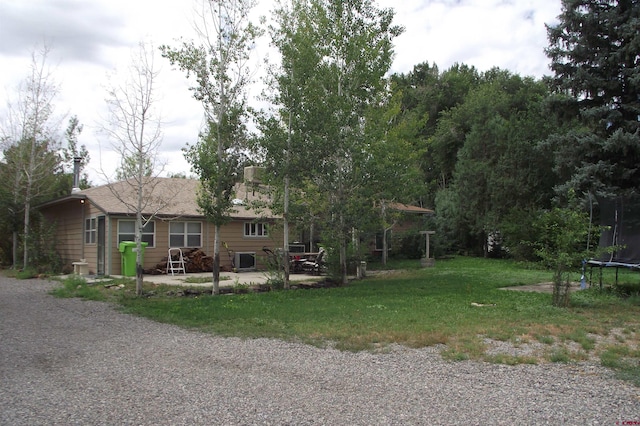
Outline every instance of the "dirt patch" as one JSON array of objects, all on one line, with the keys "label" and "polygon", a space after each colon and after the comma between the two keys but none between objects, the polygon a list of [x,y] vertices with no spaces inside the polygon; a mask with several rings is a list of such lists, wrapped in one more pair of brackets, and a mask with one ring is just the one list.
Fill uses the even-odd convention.
[{"label": "dirt patch", "polygon": [[[503,290],[510,290],[530,292],[553,293],[553,284],[554,283],[550,282],[537,283],[539,284],[507,287],[501,288]],[[581,290],[579,282],[571,282],[571,291]]]}]

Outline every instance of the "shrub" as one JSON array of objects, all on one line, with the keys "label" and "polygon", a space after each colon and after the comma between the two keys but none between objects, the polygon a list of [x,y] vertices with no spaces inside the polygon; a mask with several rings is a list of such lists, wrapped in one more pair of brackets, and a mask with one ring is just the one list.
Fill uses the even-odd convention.
[{"label": "shrub", "polygon": [[535,254],[540,258],[542,263],[553,271],[553,306],[569,307],[570,299],[570,274],[579,267],[584,259],[592,257],[593,253],[589,248],[585,248],[589,233],[589,217],[585,213],[569,208],[554,208],[540,214],[539,218],[533,222],[532,226],[537,232],[538,240],[534,245]]}]

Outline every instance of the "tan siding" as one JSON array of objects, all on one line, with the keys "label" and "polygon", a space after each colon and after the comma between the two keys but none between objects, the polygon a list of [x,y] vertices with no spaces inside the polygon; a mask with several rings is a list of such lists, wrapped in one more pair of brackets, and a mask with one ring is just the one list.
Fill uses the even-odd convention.
[{"label": "tan siding", "polygon": [[155,246],[152,248],[147,248],[145,251],[144,264],[144,268],[150,268],[160,263],[162,259],[167,257],[168,241],[168,222],[157,219],[155,219]]},{"label": "tan siding", "polygon": [[97,232],[96,235],[96,243],[90,244],[85,244],[84,231],[84,225],[85,227],[84,219],[92,218],[96,218],[105,214],[91,203],[85,203],[84,217],[80,221],[81,232],[82,234],[81,239],[83,246],[83,254],[82,258],[84,258],[88,264],[89,273],[93,274],[97,273]]},{"label": "tan siding", "polygon": [[[58,251],[64,262],[68,265],[83,258],[88,262],[90,273],[97,273],[97,244],[84,244],[84,218],[104,216],[104,213],[90,202],[83,204],[78,200],[77,204],[72,202],[54,206],[41,210],[48,222],[56,222],[56,236]],[[267,247],[273,250],[282,246],[281,232],[275,231],[273,226],[269,228],[270,233],[269,237],[244,237],[244,220],[235,220],[222,226],[221,241],[226,242],[231,252],[256,252],[259,270],[265,268],[263,247]],[[121,275],[121,257],[118,247],[118,219],[124,218],[107,216],[105,223],[105,273],[109,275]],[[156,265],[166,258],[169,245],[168,233],[169,227],[169,222],[155,218],[155,247],[145,249],[144,267],[149,268]],[[213,255],[214,231],[214,226],[207,221],[201,220],[203,224],[202,250],[209,255]],[[222,267],[231,267],[231,263],[226,249],[222,248],[220,258]]]},{"label": "tan siding", "polygon": [[55,224],[55,235],[57,251],[64,264],[70,266],[72,262],[78,261],[83,256],[82,252],[83,244],[83,230],[82,226],[83,210],[83,206],[78,200],[78,203],[55,206],[45,209],[42,212],[46,221],[51,224]]},{"label": "tan siding", "polygon": [[[265,254],[262,248],[266,247],[272,250],[282,247],[282,241],[281,234],[272,235],[270,227],[270,235],[267,237],[244,237],[244,223],[247,221],[233,221],[224,226],[221,231],[221,241],[226,242],[229,248],[233,253],[242,252],[256,253],[257,268],[262,269],[266,268],[265,259]],[[231,265],[227,252],[223,249],[221,253],[221,265],[224,267],[230,267]]]}]

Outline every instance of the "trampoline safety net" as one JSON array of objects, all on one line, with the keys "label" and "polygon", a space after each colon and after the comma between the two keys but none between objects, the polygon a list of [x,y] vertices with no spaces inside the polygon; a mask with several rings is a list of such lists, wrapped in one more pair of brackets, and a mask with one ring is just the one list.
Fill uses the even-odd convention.
[{"label": "trampoline safety net", "polygon": [[589,263],[608,264],[613,264],[617,266],[634,267],[640,267],[640,196],[634,195],[625,197],[607,198],[598,198],[600,218],[600,223],[603,228],[598,246],[605,248],[613,246],[617,247],[613,253],[604,253]]}]

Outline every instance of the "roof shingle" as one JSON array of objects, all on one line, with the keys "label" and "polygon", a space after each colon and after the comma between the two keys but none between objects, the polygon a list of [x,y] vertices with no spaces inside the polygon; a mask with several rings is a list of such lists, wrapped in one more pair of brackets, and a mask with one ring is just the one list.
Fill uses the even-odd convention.
[{"label": "roof shingle", "polygon": [[[203,216],[197,203],[197,196],[200,186],[200,181],[195,179],[149,177],[143,188],[142,211],[145,215],[198,217]],[[135,214],[137,203],[137,185],[133,179],[100,186],[86,189],[77,193],[84,195],[93,203],[108,214]],[[273,217],[271,210],[265,208],[258,211],[251,206],[252,201],[265,201],[269,198],[264,194],[258,191],[249,190],[244,183],[236,184],[236,199],[244,201],[242,205],[237,205],[230,217],[235,218],[251,219],[261,217]]]}]

